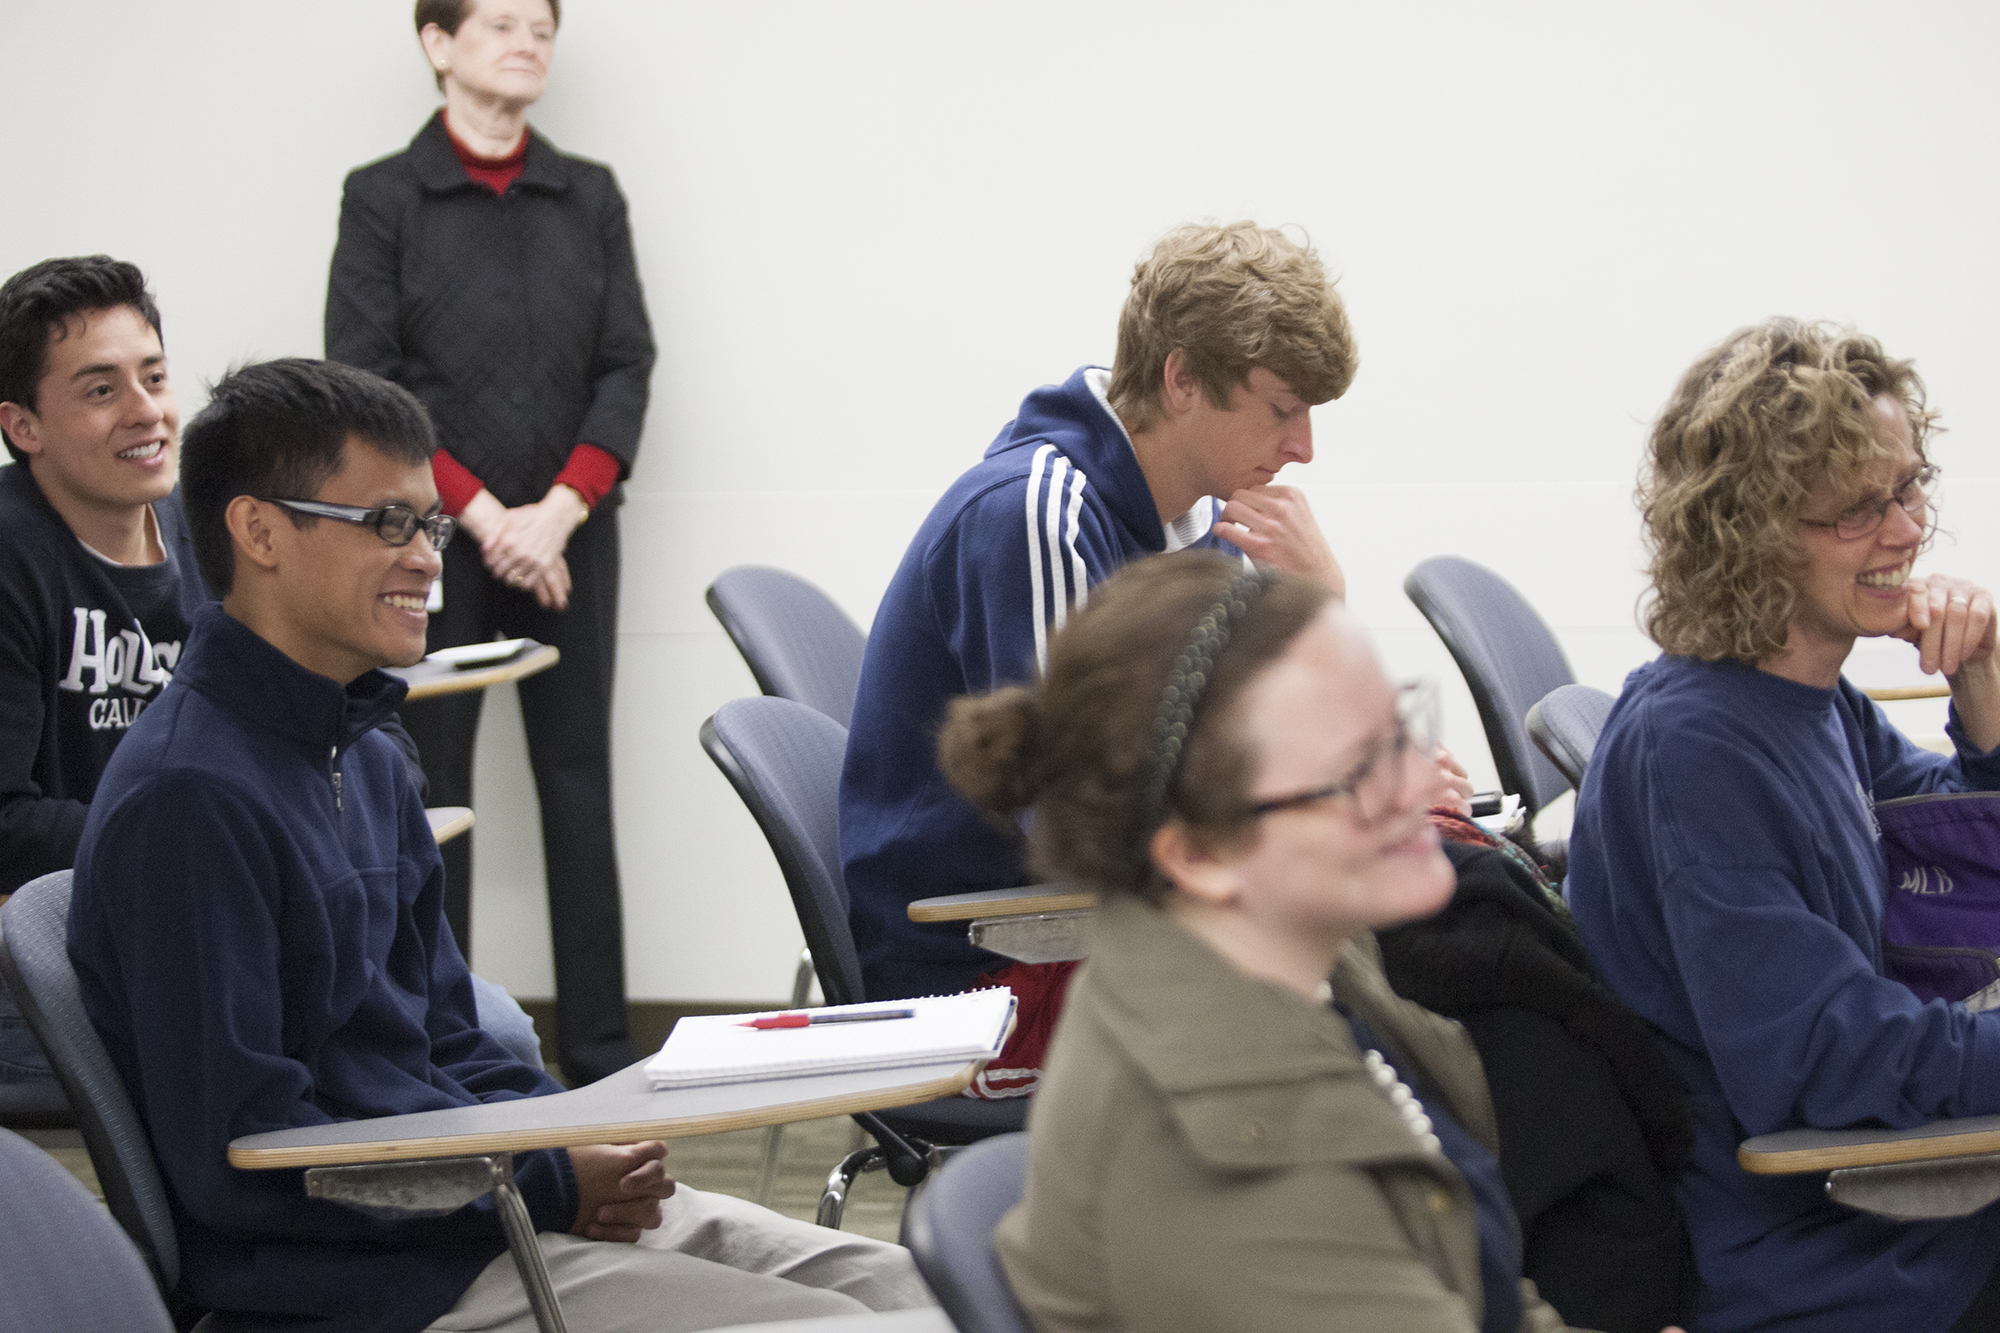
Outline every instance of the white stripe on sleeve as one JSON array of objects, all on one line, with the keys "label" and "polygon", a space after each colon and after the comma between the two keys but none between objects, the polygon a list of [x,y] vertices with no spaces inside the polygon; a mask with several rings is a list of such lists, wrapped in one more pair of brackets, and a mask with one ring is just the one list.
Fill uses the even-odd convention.
[{"label": "white stripe on sleeve", "polygon": [[1065,623],[1068,610],[1068,596],[1066,572],[1062,560],[1063,539],[1061,529],[1063,514],[1063,498],[1071,465],[1067,459],[1059,455],[1052,466],[1047,494],[1045,519],[1052,611],[1049,633],[1060,630]]},{"label": "white stripe on sleeve", "polygon": [[1043,444],[1035,453],[1026,490],[1025,513],[1027,529],[1027,549],[1031,587],[1031,607],[1037,667],[1038,672],[1046,670],[1048,629],[1043,616],[1044,597],[1043,560],[1037,499],[1046,458],[1054,452],[1054,444]]},{"label": "white stripe on sleeve", "polygon": [[1070,502],[1067,517],[1065,544],[1072,569],[1072,581],[1075,591],[1074,607],[1079,612],[1083,610],[1087,600],[1088,589],[1085,566],[1076,548],[1076,542],[1080,527],[1079,519],[1087,477],[1076,469],[1072,483]]}]

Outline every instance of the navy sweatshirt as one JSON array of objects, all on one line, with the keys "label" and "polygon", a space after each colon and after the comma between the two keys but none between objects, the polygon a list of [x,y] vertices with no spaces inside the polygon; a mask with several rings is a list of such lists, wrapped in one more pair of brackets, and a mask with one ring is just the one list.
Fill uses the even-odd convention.
[{"label": "navy sweatshirt", "polygon": [[1216,508],[1206,499],[1166,530],[1122,424],[1099,396],[1109,372],[1086,366],[1062,384],[1033,391],[977,464],[946,491],[911,542],[872,623],[854,711],[840,792],[840,840],[851,922],[867,996],[886,998],[958,991],[1006,959],[970,946],[963,924],[918,925],[906,919],[907,904],[922,897],[1007,887],[1026,882],[1018,838],[995,828],[951,788],[937,767],[934,742],[950,699],[1032,680],[1045,662],[1048,639],[1087,600],[1087,590],[1133,559],[1186,545],[1237,550],[1209,534]]},{"label": "navy sweatshirt", "polygon": [[[78,859],[68,941],[87,1009],[144,1119],[169,1190],[188,1296],[221,1314],[222,1329],[420,1330],[444,1312],[506,1244],[488,1199],[438,1219],[385,1221],[305,1196],[299,1170],[247,1172],[226,1164],[227,1143],[246,1134],[558,1092],[548,1076],[519,1063],[476,1027],[468,972],[442,915],[443,871],[408,764],[376,727],[404,695],[402,683],[372,671],[345,687],[304,669],[212,603],[200,608],[173,682],[131,729],[101,778]],[[565,1231],[574,1221],[578,1195],[565,1151],[517,1153],[517,1177],[538,1229]]]},{"label": "navy sweatshirt", "polygon": [[0,893],[10,892],[30,879],[71,865],[99,775],[126,730],[172,676],[192,615],[205,598],[177,492],[152,505],[166,558],[150,566],[117,566],[86,549],[43,495],[26,465],[0,466],[0,738]]},{"label": "navy sweatshirt", "polygon": [[1743,1172],[1734,1157],[1742,1138],[1796,1127],[1913,1126],[1937,1117],[2000,1113],[2000,1015],[1918,998],[1881,974],[1881,922],[1888,877],[1870,802],[1932,791],[2000,788],[2000,753],[1972,751],[1953,718],[1954,758],[1915,748],[1856,687],[1812,688],[1740,664],[1662,657],[1631,674],[1602,734],[1577,804],[1568,882],[1576,924],[1602,980],[1662,1034],[1666,1053],[1689,1092],[1696,1137],[1694,1164],[1678,1185],[1701,1280],[1693,1326],[1707,1333],[1857,1333],[1951,1327],[2000,1257],[2000,1208],[1949,1221],[1897,1224],[1830,1203],[1821,1176],[1759,1177]]}]

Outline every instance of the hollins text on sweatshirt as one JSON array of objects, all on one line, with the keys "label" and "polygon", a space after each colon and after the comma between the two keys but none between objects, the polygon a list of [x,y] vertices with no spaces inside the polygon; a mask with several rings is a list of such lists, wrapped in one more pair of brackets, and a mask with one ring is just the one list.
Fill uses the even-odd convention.
[{"label": "hollins text on sweatshirt", "polygon": [[29,879],[70,865],[99,775],[125,732],[171,681],[195,609],[205,598],[177,492],[151,506],[166,558],[156,565],[118,566],[79,542],[36,485],[28,466],[0,466],[0,733],[9,739],[0,749],[0,892],[10,892]]}]

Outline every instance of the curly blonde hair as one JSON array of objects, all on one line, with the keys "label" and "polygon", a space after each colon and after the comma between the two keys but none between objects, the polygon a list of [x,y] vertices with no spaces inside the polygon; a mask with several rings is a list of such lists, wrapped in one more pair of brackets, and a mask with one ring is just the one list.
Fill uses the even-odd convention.
[{"label": "curly blonde hair", "polygon": [[1925,457],[1935,414],[1926,409],[1924,388],[1912,362],[1889,357],[1878,341],[1848,327],[1778,318],[1736,332],[1689,368],[1653,428],[1636,495],[1644,517],[1652,587],[1641,610],[1648,633],[1667,652],[1707,660],[1767,661],[1784,648],[1806,559],[1797,524],[1808,493],[1822,484],[1837,497],[1859,500],[1869,488],[1869,473],[1888,453],[1869,424],[1870,401],[1886,393],[1903,404],[1919,456]]},{"label": "curly blonde hair", "polygon": [[1169,232],[1137,267],[1121,315],[1108,401],[1133,432],[1149,429],[1160,417],[1164,368],[1171,352],[1181,350],[1210,404],[1226,409],[1233,391],[1257,366],[1272,372],[1306,403],[1316,404],[1340,397],[1352,382],[1359,357],[1344,306],[1312,246],[1297,244],[1281,232],[1243,221],[1229,224],[1190,224]]}]

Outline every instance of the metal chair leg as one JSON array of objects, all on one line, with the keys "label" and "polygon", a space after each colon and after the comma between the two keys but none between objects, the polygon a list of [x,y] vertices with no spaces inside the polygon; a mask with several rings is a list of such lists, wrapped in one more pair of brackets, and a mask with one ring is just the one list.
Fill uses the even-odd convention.
[{"label": "metal chair leg", "polygon": [[533,1223],[513,1178],[511,1154],[497,1154],[493,1160],[493,1190],[497,1208],[519,1276],[541,1333],[567,1333],[566,1325],[537,1240]]},{"label": "metal chair leg", "polygon": [[[765,1128],[762,1147],[762,1161],[754,1199],[760,1206],[769,1207],[775,1183],[783,1133],[783,1125],[773,1125]],[[798,961],[789,1005],[795,1009],[803,1006],[808,998],[815,973],[809,949],[802,949]]]},{"label": "metal chair leg", "polygon": [[919,1183],[944,1160],[944,1151],[921,1139],[900,1135],[870,1113],[854,1115],[855,1124],[877,1139],[877,1144],[850,1153],[830,1172],[815,1214],[819,1225],[839,1230],[849,1192],[858,1175],[885,1169],[898,1184],[911,1188]]},{"label": "metal chair leg", "polygon": [[841,1225],[848,1194],[856,1178],[866,1172],[886,1169],[889,1156],[879,1147],[868,1147],[849,1154],[830,1172],[818,1204],[815,1221],[821,1226],[838,1230]]},{"label": "metal chair leg", "polygon": [[313,1168],[304,1173],[306,1195],[330,1200],[377,1217],[443,1216],[490,1192],[495,1196],[496,1207],[529,1304],[541,1333],[568,1333],[526,1206],[514,1181],[511,1153]]}]

